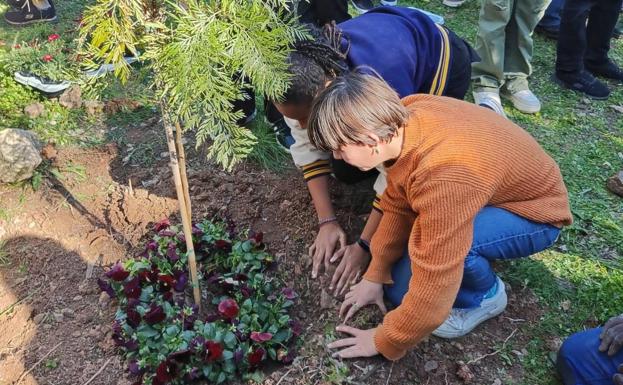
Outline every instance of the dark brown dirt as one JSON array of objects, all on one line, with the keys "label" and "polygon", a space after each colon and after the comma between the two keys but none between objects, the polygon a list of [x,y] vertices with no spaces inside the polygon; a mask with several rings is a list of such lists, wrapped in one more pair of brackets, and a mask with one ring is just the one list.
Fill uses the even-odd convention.
[{"label": "dark brown dirt", "polygon": [[[58,149],[57,164],[62,168],[70,163],[86,167],[85,179],[69,173],[61,180],[50,180],[36,193],[13,188],[0,188],[0,200],[6,214],[0,217],[0,238],[4,240],[8,263],[0,267],[0,384],[13,384],[21,378],[20,384],[84,384],[102,367],[107,366],[90,384],[130,384],[121,361],[110,340],[110,326],[116,309],[98,293],[95,281],[106,266],[119,259],[131,257],[155,221],[168,217],[177,222],[177,204],[167,162],[161,158],[148,168],[124,164],[125,149],[111,144],[97,149]],[[543,312],[531,292],[524,288],[509,286],[509,307],[503,315],[484,324],[468,336],[454,341],[445,341],[432,336],[395,364],[379,358],[341,362],[331,359],[324,346],[329,338],[334,338],[338,319],[334,309],[322,309],[319,305],[325,279],[311,280],[306,251],[315,235],[315,215],[304,183],[296,170],[272,173],[244,163],[229,175],[190,154],[189,181],[195,220],[215,213],[228,214],[241,228],[248,227],[265,232],[265,240],[280,263],[279,274],[302,295],[295,312],[306,325],[298,359],[290,367],[278,367],[266,376],[264,384],[426,384],[437,385],[469,383],[473,384],[518,383],[524,377],[520,363],[529,340],[525,332],[538,322]],[[333,186],[339,220],[353,239],[365,220],[363,214],[373,194],[362,185],[353,187]],[[370,309],[362,312],[353,323],[363,327],[373,327],[382,319],[377,311]],[[129,136],[135,142],[148,141],[160,132],[149,128],[142,131],[133,130]]]}]

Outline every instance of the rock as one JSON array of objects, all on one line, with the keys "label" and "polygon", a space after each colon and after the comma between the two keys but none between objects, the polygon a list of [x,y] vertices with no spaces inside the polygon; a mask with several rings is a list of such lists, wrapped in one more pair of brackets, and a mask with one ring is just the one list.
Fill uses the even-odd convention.
[{"label": "rock", "polygon": [[431,361],[427,361],[424,366],[424,369],[427,373],[432,371],[436,370],[439,366],[438,362],[434,360],[429,360]]},{"label": "rock", "polygon": [[5,129],[0,132],[0,182],[7,183],[12,183],[22,181],[31,178],[35,169],[43,161],[40,155],[41,145],[36,135],[32,132],[18,129]]},{"label": "rock", "polygon": [[73,297],[73,301],[79,301],[83,299],[84,298],[80,295],[76,295],[78,296]]},{"label": "rock", "polygon": [[561,338],[559,337],[554,337],[552,338],[547,340],[545,346],[546,344],[547,349],[552,352],[557,352],[560,348],[561,347],[563,342]]},{"label": "rock", "polygon": [[281,211],[287,211],[287,210],[291,205],[292,204],[289,200],[285,200],[283,201],[282,201],[279,207]]},{"label": "rock", "polygon": [[33,320],[35,324],[41,324],[44,320],[46,316],[46,314],[44,313],[40,313],[33,317]]},{"label": "rock", "polygon": [[36,102],[24,107],[24,112],[29,118],[34,119],[38,117],[44,112],[45,108],[43,104],[38,102]]},{"label": "rock", "polygon": [[608,190],[615,194],[620,196],[623,197],[623,170],[621,170],[607,180],[607,186]]},{"label": "rock", "polygon": [[79,331],[75,331],[70,335],[75,338],[78,338],[83,334]]},{"label": "rock", "polygon": [[333,309],[335,306],[333,297],[326,291],[323,289],[321,293],[320,305],[322,309]]},{"label": "rock", "polygon": [[462,361],[458,361],[457,364],[458,366],[456,374],[464,383],[468,384],[472,382],[474,378],[474,375],[469,367]]},{"label": "rock", "polygon": [[110,302],[110,298],[108,294],[106,292],[102,292],[100,295],[98,302],[100,307],[103,308],[107,307]]},{"label": "rock", "polygon": [[76,109],[82,107],[81,90],[79,86],[73,86],[63,92],[63,93],[59,98],[59,104],[66,108],[71,109]]},{"label": "rock", "polygon": [[65,317],[69,318],[73,318],[75,317],[75,313],[72,309],[68,308],[65,308],[61,310],[61,314]]},{"label": "rock", "polygon": [[53,143],[49,143],[45,145],[41,151],[41,155],[46,159],[53,161],[56,159],[58,153]]},{"label": "rock", "polygon": [[93,115],[100,114],[103,112],[105,104],[102,102],[95,100],[86,100],[83,105],[88,115]]}]

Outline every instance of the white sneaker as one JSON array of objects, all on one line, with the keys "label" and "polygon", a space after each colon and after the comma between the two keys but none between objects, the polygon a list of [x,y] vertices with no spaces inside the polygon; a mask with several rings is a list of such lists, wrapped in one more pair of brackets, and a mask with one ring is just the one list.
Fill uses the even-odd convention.
[{"label": "white sneaker", "polygon": [[381,0],[381,2],[379,2],[383,5],[390,6],[396,6],[398,1],[396,0]]},{"label": "white sneaker", "polygon": [[479,307],[470,309],[465,309],[453,308],[449,316],[444,323],[431,333],[435,336],[448,339],[461,337],[469,333],[477,326],[481,323],[502,313],[505,309],[507,305],[507,295],[505,291],[505,285],[501,279],[497,276],[497,292],[493,297],[484,299]]},{"label": "white sneaker", "polygon": [[502,93],[503,97],[510,100],[515,108],[521,112],[526,113],[533,114],[539,112],[541,108],[541,104],[539,100],[533,92],[529,90],[523,90],[512,94]]},{"label": "white sneaker", "polygon": [[474,91],[473,94],[475,104],[488,108],[492,110],[501,116],[506,117],[502,105],[499,93],[491,91],[480,91],[478,92]]},{"label": "white sneaker", "polygon": [[442,3],[444,5],[452,8],[456,8],[460,6],[468,0],[443,0]]},{"label": "white sneaker", "polygon": [[71,83],[68,81],[55,81],[27,72],[22,71],[14,72],[14,77],[15,81],[21,84],[29,86],[49,95],[54,95],[59,94],[71,86]]}]

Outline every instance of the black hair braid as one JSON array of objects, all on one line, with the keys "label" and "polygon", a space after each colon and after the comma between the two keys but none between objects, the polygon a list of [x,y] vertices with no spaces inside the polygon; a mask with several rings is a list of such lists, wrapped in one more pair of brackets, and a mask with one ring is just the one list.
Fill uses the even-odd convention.
[{"label": "black hair braid", "polygon": [[289,56],[289,70],[292,76],[291,85],[284,95],[284,103],[310,103],[318,92],[324,88],[326,82],[350,70],[345,60],[350,47],[348,39],[346,49],[342,50],[341,46],[343,33],[333,22],[325,25],[322,29],[309,25],[308,30],[312,38],[295,42],[293,46],[294,50]]}]

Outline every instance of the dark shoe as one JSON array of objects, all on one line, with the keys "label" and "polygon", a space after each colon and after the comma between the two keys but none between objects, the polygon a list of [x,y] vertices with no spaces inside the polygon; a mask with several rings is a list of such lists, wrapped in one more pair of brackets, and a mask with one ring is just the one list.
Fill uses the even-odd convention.
[{"label": "dark shoe", "polygon": [[246,88],[242,90],[244,95],[244,99],[237,100],[233,102],[233,112],[241,111],[243,115],[237,122],[238,126],[242,127],[248,124],[255,118],[257,113],[256,106],[256,101],[254,91],[250,88]]},{"label": "dark shoe", "polygon": [[613,31],[613,38],[617,39],[621,37],[623,34],[623,17],[620,16],[620,19],[616,25]]},{"label": "dark shoe", "polygon": [[351,3],[356,10],[359,14],[362,14],[368,11],[373,8],[374,8],[374,3],[370,0],[351,0]]},{"label": "dark shoe", "polygon": [[585,63],[585,68],[589,71],[594,75],[618,81],[623,83],[623,70],[613,62],[609,60],[604,64],[598,66]]},{"label": "dark shoe", "polygon": [[288,153],[290,148],[295,142],[294,138],[292,137],[290,128],[283,119],[280,119],[273,124],[273,129],[277,141]]},{"label": "dark shoe", "polygon": [[551,27],[545,27],[537,25],[536,29],[535,27],[535,32],[545,37],[556,41],[558,40],[559,32],[559,28]]},{"label": "dark shoe", "polygon": [[610,91],[606,85],[597,79],[587,71],[582,71],[577,74],[565,74],[555,73],[552,80],[564,88],[569,89],[583,93],[593,99],[600,100],[604,100],[608,98]]},{"label": "dark shoe", "polygon": [[34,23],[55,21],[57,18],[55,8],[52,2],[50,0],[50,7],[46,9],[39,9],[33,5],[30,1],[18,2],[22,5],[18,9],[7,11],[4,16],[6,22],[13,25],[26,25]]}]

